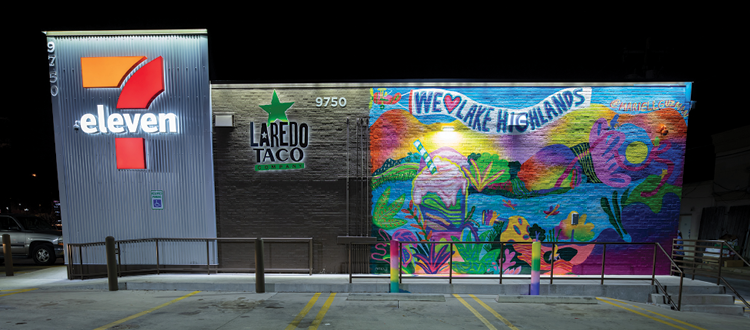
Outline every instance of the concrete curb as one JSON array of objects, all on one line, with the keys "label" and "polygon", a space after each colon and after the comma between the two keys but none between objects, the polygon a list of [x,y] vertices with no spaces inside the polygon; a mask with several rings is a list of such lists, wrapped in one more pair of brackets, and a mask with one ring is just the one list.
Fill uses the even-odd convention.
[{"label": "concrete curb", "polygon": [[499,295],[495,300],[499,303],[551,303],[574,304],[599,304],[595,297],[585,296],[563,296],[525,295],[512,296],[508,295]]},{"label": "concrete curb", "polygon": [[415,294],[393,293],[386,293],[382,294],[376,293],[375,294],[369,293],[352,293],[348,295],[347,300],[352,301],[424,301],[445,302],[445,296],[438,294]]}]

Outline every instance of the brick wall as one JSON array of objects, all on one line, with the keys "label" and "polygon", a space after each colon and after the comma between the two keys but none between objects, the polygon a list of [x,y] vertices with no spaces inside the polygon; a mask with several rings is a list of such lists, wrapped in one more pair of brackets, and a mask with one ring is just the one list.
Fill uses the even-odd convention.
[{"label": "brick wall", "polygon": [[[246,88],[220,89],[214,88],[212,98],[213,112],[234,112],[235,128],[214,128],[214,150],[217,209],[217,232],[220,237],[312,237],[314,241],[314,272],[338,273],[347,258],[345,246],[336,244],[336,237],[347,235],[346,203],[347,199],[347,117],[350,117],[350,170],[354,176],[355,134],[354,120],[368,115],[369,96],[366,90],[340,88],[324,89],[302,88]],[[309,128],[309,142],[304,151],[305,169],[256,171],[255,164],[280,164],[284,161],[258,162],[256,149],[270,149],[274,154],[279,148],[251,147],[250,129],[253,124],[254,142],[259,144],[261,123],[268,123],[268,114],[259,105],[271,104],[274,89],[280,102],[295,102],[286,112],[288,122],[305,123]],[[272,253],[272,261],[266,260],[266,267],[289,268],[305,268],[308,260],[306,245],[277,243],[266,249],[266,254]],[[253,246],[242,248],[220,248],[220,262],[222,267],[238,267],[253,263]],[[347,105],[333,107],[331,101],[326,107],[324,98],[320,107],[316,106],[316,97],[344,97]],[[352,192],[350,208],[354,209],[361,199]],[[352,213],[351,222],[356,221]]]},{"label": "brick wall", "polygon": [[[218,233],[220,237],[314,237],[314,272],[343,273],[347,257],[345,246],[335,244],[337,236],[365,234],[384,240],[464,240],[528,242],[538,234],[543,241],[564,241],[555,252],[555,273],[598,274],[601,270],[602,246],[580,244],[588,242],[658,242],[668,247],[678,222],[686,132],[685,86],[634,87],[630,86],[582,87],[552,87],[522,86],[488,87],[476,85],[427,88],[397,85],[391,88],[304,86],[253,86],[213,87],[213,112],[235,112],[236,128],[215,128],[214,148]],[[309,126],[309,144],[304,150],[305,169],[256,171],[256,164],[273,164],[265,149],[275,154],[279,147],[250,146],[260,141],[261,123],[268,123],[269,113],[259,106],[272,104],[274,89],[280,103],[295,102],[285,113],[288,121]],[[496,246],[486,249],[461,248],[454,255],[456,273],[497,273],[501,267],[505,273],[529,273],[530,251],[523,245],[515,245],[503,259]],[[607,274],[650,273],[653,246],[611,245],[607,249]],[[447,252],[430,251],[427,243],[405,250],[404,272],[447,272]],[[372,191],[357,182],[355,124],[357,118],[369,118],[368,141]],[[308,262],[305,246],[272,246],[274,267],[302,267]],[[221,266],[246,264],[253,257],[237,248],[220,248]],[[374,265],[389,259],[386,245],[360,252]],[[347,116],[350,120],[350,153],[349,218],[347,222],[347,157],[346,148]],[[319,104],[317,97],[346,97],[346,107]],[[527,123],[522,133],[511,125],[520,112],[525,114]],[[433,164],[420,155],[414,141],[418,140]],[[549,259],[542,263],[542,271],[550,268]],[[658,271],[668,271],[662,259]],[[549,245],[541,252],[553,255]]]}]

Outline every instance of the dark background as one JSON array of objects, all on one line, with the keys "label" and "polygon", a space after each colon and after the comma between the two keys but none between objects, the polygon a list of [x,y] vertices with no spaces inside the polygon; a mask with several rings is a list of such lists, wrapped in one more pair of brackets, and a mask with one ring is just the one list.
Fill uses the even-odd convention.
[{"label": "dark background", "polygon": [[0,111],[0,208],[29,208],[31,212],[50,212],[52,201],[58,198],[57,179],[45,36],[41,31],[202,28],[208,31],[211,82],[331,82],[408,81],[575,82],[694,81],[692,98],[696,103],[690,114],[684,182],[712,180],[714,153],[710,135],[746,125],[741,112],[745,95],[738,80],[747,74],[745,26],[731,10],[717,11],[689,6],[661,8],[634,6],[596,12],[584,8],[554,9],[547,16],[525,9],[434,6],[413,7],[363,4],[360,9],[348,13],[335,9],[277,3],[256,8],[216,8],[210,4],[198,4],[187,14],[151,8],[126,8],[85,11],[50,11],[46,8],[27,8],[7,15],[22,18],[7,29],[3,49],[4,69],[4,105]]}]

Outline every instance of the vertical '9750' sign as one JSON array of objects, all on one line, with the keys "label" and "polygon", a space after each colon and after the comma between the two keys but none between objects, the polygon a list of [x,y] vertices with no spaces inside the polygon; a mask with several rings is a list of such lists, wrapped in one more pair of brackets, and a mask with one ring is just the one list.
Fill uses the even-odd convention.
[{"label": "vertical '9750' sign", "polygon": [[49,76],[49,80],[51,85],[50,90],[52,96],[58,96],[58,86],[56,85],[57,81],[57,75],[55,63],[56,56],[55,55],[55,42],[48,42],[47,46],[48,56],[48,61],[50,69]]}]

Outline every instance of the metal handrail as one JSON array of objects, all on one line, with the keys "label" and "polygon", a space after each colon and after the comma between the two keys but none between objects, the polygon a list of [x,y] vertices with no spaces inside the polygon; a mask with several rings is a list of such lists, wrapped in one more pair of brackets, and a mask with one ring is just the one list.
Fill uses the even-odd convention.
[{"label": "metal handrail", "polygon": [[[128,239],[115,241],[118,252],[117,257],[118,277],[123,276],[123,273],[131,272],[146,273],[153,271],[158,275],[165,269],[160,265],[160,254],[159,241],[205,241],[206,245],[206,270],[208,275],[211,275],[210,252],[210,242],[255,242],[259,238],[145,238],[143,239]],[[156,262],[154,269],[141,269],[133,271],[121,271],[121,255],[120,244],[131,243],[145,243],[154,241]],[[313,264],[313,238],[260,238],[265,243],[308,243],[308,268],[265,268],[265,271],[276,272],[306,272],[312,276]],[[69,280],[78,275],[82,279],[87,276],[107,275],[105,274],[85,274],[82,272],[76,275],[73,270],[73,258],[75,248],[77,247],[78,253],[78,264],[82,270],[84,264],[82,247],[104,245],[104,242],[91,242],[89,243],[66,243],[67,247],[66,253],[70,261],[67,266],[68,276]],[[256,268],[248,267],[246,268],[237,268],[235,270],[255,272]],[[215,273],[218,273],[219,269],[215,267]]]},{"label": "metal handrail", "polygon": [[[738,293],[721,274],[724,258],[724,252],[726,248],[742,261],[744,265],[750,266],[750,263],[746,260],[724,240],[700,240],[676,238],[673,241],[673,256],[678,256],[682,257],[681,264],[689,264],[692,266],[702,264],[695,261],[696,259],[712,261],[716,261],[718,265],[717,276],[717,285],[721,285],[722,281],[734,294],[734,295],[742,301],[746,308],[750,308],[750,303]],[[718,248],[718,252],[708,251],[700,251],[695,248],[716,248],[716,246],[698,245],[697,243],[721,244]],[[688,256],[684,253],[690,253],[694,254],[690,258],[694,261],[688,262],[684,260]],[[693,278],[694,280],[697,267],[691,267]],[[712,272],[702,274],[710,277],[714,277]],[[692,252],[687,250],[686,251],[685,247],[693,248]],[[675,251],[680,251],[684,254],[677,255]],[[694,242],[697,244],[685,244],[685,242]],[[706,256],[704,254],[715,255],[719,257]],[[683,244],[676,244],[679,240]],[[702,254],[697,257],[696,254]]]},{"label": "metal handrail", "polygon": [[[668,259],[672,265],[676,267],[676,264],[670,256],[658,242],[556,242],[539,242],[544,245],[552,245],[553,249],[559,245],[566,245],[570,244],[581,245],[603,245],[602,262],[602,270],[599,284],[603,285],[605,280],[606,246],[615,244],[620,245],[654,245],[652,272],[650,280],[652,285],[657,286],[657,291],[662,290],[671,306],[677,310],[681,310],[681,299],[684,275],[678,266],[677,269],[680,273],[679,297],[676,305],[666,290],[656,278],[656,269],[657,247],[661,250]],[[449,283],[452,284],[453,276],[453,260],[452,258],[455,244],[500,244],[501,248],[500,256],[504,256],[505,244],[533,244],[533,242],[513,242],[507,241],[503,242],[497,241],[482,242],[472,241],[397,241],[399,252],[403,249],[402,244],[419,244],[423,243],[432,244],[449,244],[450,248],[450,258],[448,262],[449,271],[448,276]],[[403,278],[419,279],[444,279],[446,276],[405,276],[402,274],[401,267],[399,267],[399,273],[398,282],[401,283]],[[382,275],[354,275],[349,266],[349,283],[352,283],[352,278],[382,278],[386,276]],[[372,245],[377,244],[390,244],[394,241],[380,241],[376,242],[352,242],[349,246],[349,253],[351,256],[351,245],[358,244]],[[488,275],[470,274],[462,274],[461,279],[487,279]],[[548,274],[540,277],[548,277],[550,281],[549,283],[553,285],[554,277],[554,260],[550,265],[550,270]],[[500,263],[499,273],[497,277],[499,284],[502,284],[503,274],[502,263]],[[650,278],[628,278],[619,280],[647,280]],[[582,278],[576,277],[567,279],[581,279],[585,280],[590,278]],[[520,277],[520,279],[530,279],[531,275],[527,277]]]}]

